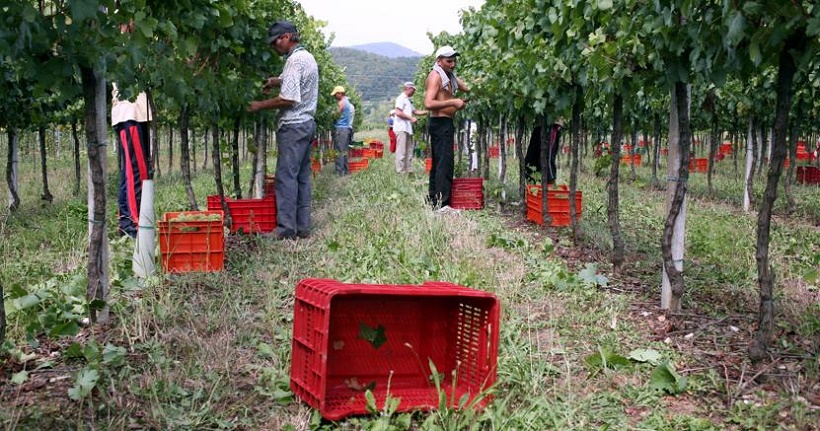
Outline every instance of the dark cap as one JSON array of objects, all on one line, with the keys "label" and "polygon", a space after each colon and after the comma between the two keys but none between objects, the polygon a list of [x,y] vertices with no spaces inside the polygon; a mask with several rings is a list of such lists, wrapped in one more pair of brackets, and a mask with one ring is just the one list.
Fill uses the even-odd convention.
[{"label": "dark cap", "polygon": [[294,24],[288,21],[281,20],[283,21],[277,21],[269,27],[268,34],[267,43],[270,44],[278,38],[284,34],[291,33],[298,33],[298,32]]}]

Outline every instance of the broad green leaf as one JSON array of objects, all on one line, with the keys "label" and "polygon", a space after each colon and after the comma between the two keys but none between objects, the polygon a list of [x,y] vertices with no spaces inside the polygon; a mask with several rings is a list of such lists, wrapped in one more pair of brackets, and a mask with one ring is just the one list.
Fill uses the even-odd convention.
[{"label": "broad green leaf", "polygon": [[686,388],[687,384],[686,379],[675,372],[674,368],[668,363],[660,363],[653,372],[650,379],[650,388],[670,394],[675,395],[682,393]]},{"label": "broad green leaf", "polygon": [[103,363],[107,365],[116,366],[121,366],[125,364],[126,353],[126,349],[124,347],[107,344],[103,350]]},{"label": "broad green leaf", "polygon": [[72,320],[72,321],[62,323],[54,326],[48,333],[52,336],[72,336],[77,334],[80,330],[80,326],[76,321]]},{"label": "broad green leaf", "polygon": [[20,372],[13,374],[11,378],[11,382],[17,385],[21,385],[22,384],[26,381],[28,380],[28,372],[24,370],[20,371]]},{"label": "broad green leaf", "polygon": [[78,401],[88,396],[98,382],[99,374],[97,370],[91,369],[83,369],[78,375],[76,379],[75,384],[68,392],[70,398],[76,401]]},{"label": "broad green leaf", "polygon": [[95,16],[98,10],[99,2],[96,0],[76,0],[69,2],[72,20],[78,24]]},{"label": "broad green leaf", "polygon": [[613,6],[613,0],[599,0],[598,3],[598,9],[602,11],[610,10]]},{"label": "broad green leaf", "polygon": [[636,349],[628,354],[628,358],[635,361],[640,362],[645,362],[650,363],[654,365],[660,363],[663,358],[660,352],[653,349]]},{"label": "broad green leaf", "polygon": [[627,367],[631,365],[631,363],[627,358],[607,350],[602,349],[597,353],[587,356],[584,360],[588,367],[593,369],[604,368],[610,368]]},{"label": "broad green leaf", "polygon": [[374,328],[370,327],[364,323],[360,322],[359,326],[360,328],[359,334],[359,338],[367,341],[377,349],[387,341],[385,333],[385,329],[383,325],[379,325],[378,327]]}]

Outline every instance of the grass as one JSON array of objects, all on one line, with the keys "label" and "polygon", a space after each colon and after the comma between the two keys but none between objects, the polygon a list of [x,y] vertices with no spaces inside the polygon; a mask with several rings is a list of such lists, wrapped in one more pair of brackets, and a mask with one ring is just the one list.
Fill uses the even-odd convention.
[{"label": "grass", "polygon": [[[36,169],[23,170],[23,209],[16,215],[3,214],[0,225],[1,280],[8,296],[39,289],[51,292],[54,299],[11,316],[4,377],[18,381],[0,386],[0,420],[6,428],[274,429],[420,429],[581,429],[709,430],[714,429],[817,429],[817,381],[818,283],[809,277],[818,260],[818,188],[795,187],[799,212],[787,217],[778,204],[771,253],[778,276],[778,339],[771,368],[747,363],[743,352],[754,325],[756,308],[755,217],[739,211],[739,180],[720,172],[715,180],[719,196],[707,197],[703,175],[693,175],[688,206],[685,315],[668,317],[658,309],[659,241],[666,196],[647,187],[648,168],[638,168],[638,181],[621,183],[621,218],[630,261],[626,274],[599,284],[580,275],[586,264],[595,263],[599,274],[608,275],[605,183],[582,174],[584,246],[572,246],[566,231],[534,228],[491,199],[485,210],[450,216],[435,215],[425,206],[426,175],[396,176],[389,153],[365,171],[339,179],[328,165],[314,181],[314,235],[308,240],[277,242],[257,236],[231,236],[227,243],[225,273],[161,275],[139,283],[130,278],[130,240],[112,238],[112,325],[100,328],[83,328],[75,335],[45,337],[56,321],[77,306],[82,311],[83,282],[86,217],[84,199],[71,198],[69,184],[52,185],[54,205],[40,205]],[[496,400],[483,411],[398,414],[378,405],[381,415],[352,418],[338,423],[324,422],[289,392],[289,380],[293,290],[299,279],[323,277],[358,283],[420,283],[427,280],[444,280],[496,293],[503,307]],[[686,391],[676,396],[650,388],[654,364],[631,361],[627,367],[592,366],[584,359],[604,350],[624,357],[637,348],[654,350],[688,379]],[[156,214],[188,206],[178,172],[157,178]],[[72,400],[68,390],[78,387],[77,375],[92,368],[101,375],[86,395]],[[193,184],[201,207],[214,189],[212,173],[199,170]],[[54,162],[55,176],[69,177],[69,163]],[[72,342],[83,348],[82,354],[70,355]]]}]

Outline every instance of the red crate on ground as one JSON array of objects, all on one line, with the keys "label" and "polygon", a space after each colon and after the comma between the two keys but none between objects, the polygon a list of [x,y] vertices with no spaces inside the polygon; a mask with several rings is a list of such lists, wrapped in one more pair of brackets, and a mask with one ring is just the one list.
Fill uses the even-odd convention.
[{"label": "red crate on ground", "polygon": [[348,153],[348,157],[353,158],[359,158],[364,157],[363,154],[363,148],[349,148]]},{"label": "red crate on ground", "polygon": [[162,220],[158,222],[159,241],[162,267],[165,272],[174,273],[179,273],[199,271],[209,272],[220,271],[224,269],[224,246],[223,215],[222,211],[190,211],[188,212],[169,212],[164,214]]},{"label": "red crate on ground", "polygon": [[812,166],[797,166],[797,183],[802,184],[810,184],[820,185],[820,168]]},{"label": "red crate on ground", "polygon": [[500,147],[496,146],[493,146],[489,147],[489,157],[492,158],[498,158],[500,153]]},{"label": "red crate on ground", "polygon": [[629,165],[630,163],[634,165],[639,166],[641,163],[642,158],[641,154],[636,154],[632,155],[625,155],[621,157],[621,164],[625,164]]},{"label": "red crate on ground", "polygon": [[[559,186],[556,188],[552,188],[547,191],[548,207],[548,213],[552,220],[550,226],[554,227],[569,226],[571,223],[570,210],[569,191],[567,186]],[[541,187],[537,185],[529,185],[527,188],[527,220],[543,226],[543,216]],[[582,204],[583,198],[582,191],[576,189],[575,204],[576,213],[579,220],[581,219],[583,209]]]},{"label": "red crate on ground", "polygon": [[690,159],[690,164],[689,166],[690,172],[704,173],[708,171],[708,158],[697,158],[693,159]]},{"label": "red crate on ground", "polygon": [[[483,396],[496,379],[499,326],[499,303],[493,294],[449,283],[433,282],[416,285],[390,285],[348,284],[326,279],[304,279],[297,285],[295,295],[290,386],[296,396],[315,409],[326,419],[338,420],[348,416],[367,414],[365,391],[370,388],[378,406],[383,406],[387,396],[400,400],[398,411],[428,410],[438,408],[439,398],[429,363],[433,361],[449,406],[456,406],[463,396],[472,399]],[[477,406],[482,407],[489,401],[489,397],[479,398]]]},{"label": "red crate on ground", "polygon": [[374,141],[369,144],[369,146],[370,148],[376,150],[382,150],[384,149],[384,145],[382,142],[378,141]]},{"label": "red crate on ground", "polygon": [[351,160],[348,163],[348,168],[350,173],[361,171],[367,169],[369,165],[369,161],[367,158],[363,158],[363,159],[355,161]]},{"label": "red crate on ground", "polygon": [[480,209],[484,208],[483,178],[454,178],[451,189],[450,206],[455,209],[463,209],[467,210]]},{"label": "red crate on ground", "polygon": [[367,148],[363,148],[362,151],[362,157],[364,158],[371,159],[376,158],[376,151],[375,149]]},{"label": "red crate on ground", "polygon": [[432,158],[426,158],[425,161],[425,172],[428,173],[431,171],[432,167]]},{"label": "red crate on ground", "polygon": [[383,153],[384,155],[383,149],[374,149],[374,158],[379,159],[383,158]]},{"label": "red crate on ground", "polygon": [[[246,233],[261,233],[272,232],[275,228],[277,224],[276,217],[276,205],[275,196],[271,194],[259,199],[232,199],[226,197],[226,201],[232,222],[231,233],[238,233],[240,230]],[[207,206],[209,210],[221,210],[221,203],[218,195],[212,195],[207,197]]]},{"label": "red crate on ground", "polygon": [[320,160],[316,159],[312,159],[311,164],[311,172],[315,174],[321,171],[322,166]]}]

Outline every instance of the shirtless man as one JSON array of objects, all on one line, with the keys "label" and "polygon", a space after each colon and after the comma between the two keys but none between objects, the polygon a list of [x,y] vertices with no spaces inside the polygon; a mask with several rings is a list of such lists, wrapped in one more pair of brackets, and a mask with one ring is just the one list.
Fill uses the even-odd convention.
[{"label": "shirtless man", "polygon": [[469,89],[463,81],[455,76],[454,70],[459,53],[450,46],[443,46],[436,51],[436,63],[426,79],[424,105],[429,112],[429,121],[428,132],[430,136],[432,155],[432,166],[429,179],[429,200],[433,208],[446,212],[450,211],[450,194],[454,172],[454,125],[453,118],[456,112],[466,107],[466,100],[455,97],[456,90],[469,93]]}]

